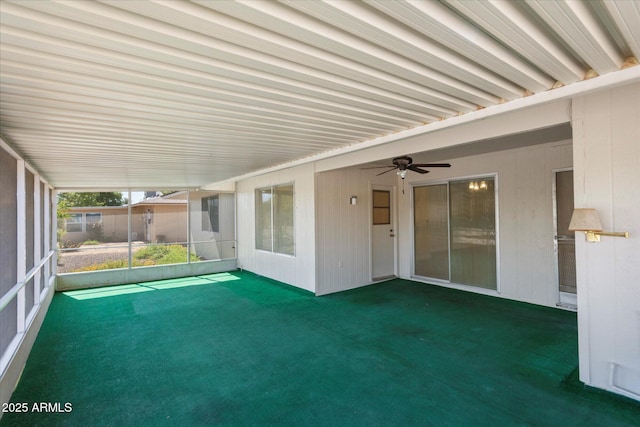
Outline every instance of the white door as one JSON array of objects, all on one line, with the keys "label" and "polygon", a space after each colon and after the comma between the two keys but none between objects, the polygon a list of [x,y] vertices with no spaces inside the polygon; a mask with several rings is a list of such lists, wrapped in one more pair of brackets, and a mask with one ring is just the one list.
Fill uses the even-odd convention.
[{"label": "white door", "polygon": [[372,245],[371,249],[372,255],[372,280],[379,280],[395,276],[395,234],[393,200],[393,188],[386,186],[375,186],[372,190]]},{"label": "white door", "polygon": [[568,230],[571,217],[574,207],[573,170],[555,171],[555,189],[554,193],[555,197],[555,245],[557,273],[559,289],[559,305],[575,307],[577,303],[576,290],[575,241],[575,234]]}]

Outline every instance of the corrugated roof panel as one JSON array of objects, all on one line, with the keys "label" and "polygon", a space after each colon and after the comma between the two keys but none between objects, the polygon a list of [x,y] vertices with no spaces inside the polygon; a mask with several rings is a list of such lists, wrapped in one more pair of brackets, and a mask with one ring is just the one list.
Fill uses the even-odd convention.
[{"label": "corrugated roof panel", "polygon": [[562,46],[555,37],[534,21],[531,15],[527,13],[526,4],[507,0],[487,1],[468,1],[454,0],[447,3],[450,7],[454,8],[485,31],[518,54],[528,62],[535,65],[554,79],[566,84],[572,83],[583,79],[584,71],[580,64]]},{"label": "corrugated roof panel", "polygon": [[527,0],[527,3],[583,60],[591,68],[600,74],[605,74],[619,69],[624,61],[624,57],[612,41],[612,36],[606,32],[603,24],[589,7],[588,2],[570,1],[551,1]]},{"label": "corrugated roof panel", "polygon": [[90,188],[197,187],[339,148],[357,144],[515,99],[545,92],[556,86],[556,79],[567,86],[583,78],[591,68],[602,74],[620,69],[629,55],[640,55],[640,13],[638,2],[622,1],[570,2],[436,1],[293,1],[271,2],[239,1],[90,1],[4,1],[0,10],[0,136],[46,176],[55,187]]}]

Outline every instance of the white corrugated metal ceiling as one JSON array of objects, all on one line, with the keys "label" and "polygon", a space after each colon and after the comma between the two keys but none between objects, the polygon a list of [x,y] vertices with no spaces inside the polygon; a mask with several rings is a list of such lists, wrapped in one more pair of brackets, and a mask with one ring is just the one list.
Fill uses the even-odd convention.
[{"label": "white corrugated metal ceiling", "polygon": [[572,84],[588,77],[616,72],[640,59],[640,3],[636,1],[405,1],[102,1],[1,1],[1,137],[57,187],[118,188],[196,187],[393,133]]}]

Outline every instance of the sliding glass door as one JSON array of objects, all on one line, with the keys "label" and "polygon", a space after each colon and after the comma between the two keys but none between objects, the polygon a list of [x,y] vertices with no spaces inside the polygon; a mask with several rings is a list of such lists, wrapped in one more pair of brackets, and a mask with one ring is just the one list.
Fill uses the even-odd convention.
[{"label": "sliding glass door", "polygon": [[442,184],[417,187],[414,187],[414,237],[415,275],[445,280],[449,280],[449,235],[448,212],[448,191],[447,184]]},{"label": "sliding glass door", "polygon": [[489,289],[496,289],[496,234],[494,178],[484,178],[477,180],[456,181],[449,184],[450,198],[451,281],[455,283],[466,284]]},{"label": "sliding glass door", "polygon": [[458,284],[464,284],[489,289],[497,289],[496,248],[495,180],[492,176],[470,180],[459,180],[441,184],[414,187],[414,254],[415,264],[414,275],[443,280]]}]

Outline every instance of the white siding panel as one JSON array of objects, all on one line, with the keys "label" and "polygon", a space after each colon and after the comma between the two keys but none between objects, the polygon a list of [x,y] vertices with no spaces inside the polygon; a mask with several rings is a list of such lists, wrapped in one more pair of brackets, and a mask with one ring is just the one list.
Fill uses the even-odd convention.
[{"label": "white siding panel", "polygon": [[[522,148],[448,160],[453,166],[448,169],[431,170],[428,178],[410,174],[407,178],[410,184],[418,185],[458,178],[496,174],[498,199],[499,275],[499,291],[496,295],[511,299],[555,307],[558,300],[558,293],[554,261],[552,184],[553,170],[570,167],[572,163],[571,141],[561,141]],[[411,278],[413,271],[412,262],[413,254],[412,225],[410,220],[412,207],[407,192],[405,196],[400,195],[400,215],[402,219],[400,230],[400,277]],[[468,290],[477,290],[471,287],[463,287]]]},{"label": "white siding panel", "polygon": [[[397,185],[397,175],[393,172],[380,176],[375,176],[385,169],[365,170],[355,167],[319,173],[316,179],[318,215],[317,219],[318,253],[318,294],[325,294],[353,288],[371,283],[370,242],[371,219],[370,215],[371,199],[371,188],[372,184]],[[349,199],[352,195],[357,197],[357,205],[349,205]]]},{"label": "white siding panel", "polygon": [[[315,293],[315,233],[314,172],[313,165],[304,165],[246,179],[237,183],[237,194],[238,266],[263,276],[268,277]],[[294,212],[296,255],[291,256],[255,250],[255,189],[294,181],[295,203]]]},{"label": "white siding panel", "polygon": [[587,243],[580,233],[576,234],[580,377],[586,384],[606,389],[640,400],[640,286],[640,188],[640,144],[638,140],[640,132],[640,82],[614,89],[606,90],[576,98],[573,103],[574,149],[575,165],[574,170],[575,206],[596,208],[606,231],[628,231],[631,236],[627,239],[616,237],[602,237],[600,243]]},{"label": "white siding panel", "polygon": [[[393,172],[376,178],[378,172],[349,168],[318,173],[316,180],[318,214],[317,218],[318,278],[318,294],[330,293],[365,285],[371,283],[370,271],[369,194],[372,183],[397,185],[398,220],[396,229],[399,241],[399,273],[401,277],[412,278],[413,238],[411,186],[464,177],[496,174],[498,191],[499,275],[499,296],[553,307],[559,301],[554,257],[552,180],[554,170],[573,166],[571,141],[567,140],[486,154],[446,160],[453,165],[448,169],[432,169],[428,175],[409,174],[405,181],[405,195],[401,190],[401,184]],[[358,196],[358,203],[355,207],[347,203],[351,195]]]}]

